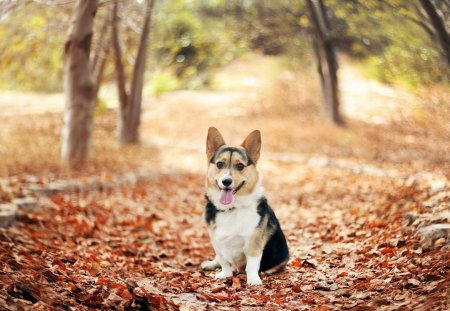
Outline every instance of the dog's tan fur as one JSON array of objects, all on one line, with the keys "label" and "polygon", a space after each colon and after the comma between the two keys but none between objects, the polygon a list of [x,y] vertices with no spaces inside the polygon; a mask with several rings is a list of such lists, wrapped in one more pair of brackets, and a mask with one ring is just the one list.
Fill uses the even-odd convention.
[{"label": "dog's tan fur", "polygon": [[248,249],[248,255],[251,256],[258,256],[262,254],[264,247],[266,244],[271,235],[274,232],[267,227],[268,221],[268,217],[266,216],[265,215],[261,222],[255,229],[250,239],[250,241]]}]

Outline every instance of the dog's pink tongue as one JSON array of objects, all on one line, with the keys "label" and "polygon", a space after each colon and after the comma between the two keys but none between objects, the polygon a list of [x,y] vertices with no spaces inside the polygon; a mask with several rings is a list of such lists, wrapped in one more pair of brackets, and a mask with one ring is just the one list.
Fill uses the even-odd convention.
[{"label": "dog's pink tongue", "polygon": [[220,197],[219,200],[221,204],[226,205],[231,204],[233,200],[233,195],[232,190],[228,190],[222,189],[220,193]]}]

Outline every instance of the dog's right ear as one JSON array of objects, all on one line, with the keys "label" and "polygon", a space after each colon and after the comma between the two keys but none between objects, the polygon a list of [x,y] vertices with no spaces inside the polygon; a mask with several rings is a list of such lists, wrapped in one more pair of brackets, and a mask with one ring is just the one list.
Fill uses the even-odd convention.
[{"label": "dog's right ear", "polygon": [[217,149],[223,145],[225,145],[225,142],[222,136],[218,130],[218,129],[214,127],[209,127],[208,132],[206,144],[206,152],[208,160],[209,162],[213,156],[217,150]]}]

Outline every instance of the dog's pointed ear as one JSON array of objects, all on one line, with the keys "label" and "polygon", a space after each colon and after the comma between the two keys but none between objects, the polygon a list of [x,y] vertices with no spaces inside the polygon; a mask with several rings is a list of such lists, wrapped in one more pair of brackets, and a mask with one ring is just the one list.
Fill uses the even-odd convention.
[{"label": "dog's pointed ear", "polygon": [[225,142],[221,134],[218,130],[218,129],[214,127],[209,127],[208,132],[206,144],[206,152],[208,160],[208,161],[211,160],[212,156],[214,155],[218,148],[225,144]]},{"label": "dog's pointed ear", "polygon": [[245,148],[253,163],[256,164],[260,156],[261,144],[261,134],[259,130],[254,130],[256,131],[251,132],[244,141],[241,145]]}]

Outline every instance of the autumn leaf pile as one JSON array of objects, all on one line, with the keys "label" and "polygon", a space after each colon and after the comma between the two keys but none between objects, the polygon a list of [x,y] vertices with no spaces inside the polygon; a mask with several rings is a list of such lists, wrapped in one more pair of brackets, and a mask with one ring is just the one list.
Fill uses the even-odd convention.
[{"label": "autumn leaf pile", "polygon": [[[420,204],[432,195],[420,182],[365,175],[331,167],[320,168],[304,164],[294,182],[270,181],[265,183],[269,200],[278,214],[289,242],[291,259],[286,270],[276,275],[263,276],[263,286],[247,287],[245,274],[236,275],[225,281],[213,279],[213,272],[202,272],[198,266],[202,261],[214,257],[202,218],[203,200],[203,176],[193,174],[158,174],[127,184],[117,182],[112,175],[109,181],[114,187],[101,187],[87,191],[57,193],[49,198],[41,197],[39,208],[21,212],[16,226],[0,230],[0,309],[65,309],[82,310],[95,309],[140,310],[144,309],[189,310],[262,308],[266,310],[355,309],[447,309],[449,302],[449,251],[441,248],[424,249],[404,217],[410,212],[428,213]],[[29,183],[25,180],[10,180],[10,189],[19,197]],[[280,163],[280,168],[291,172],[296,168]]]}]

